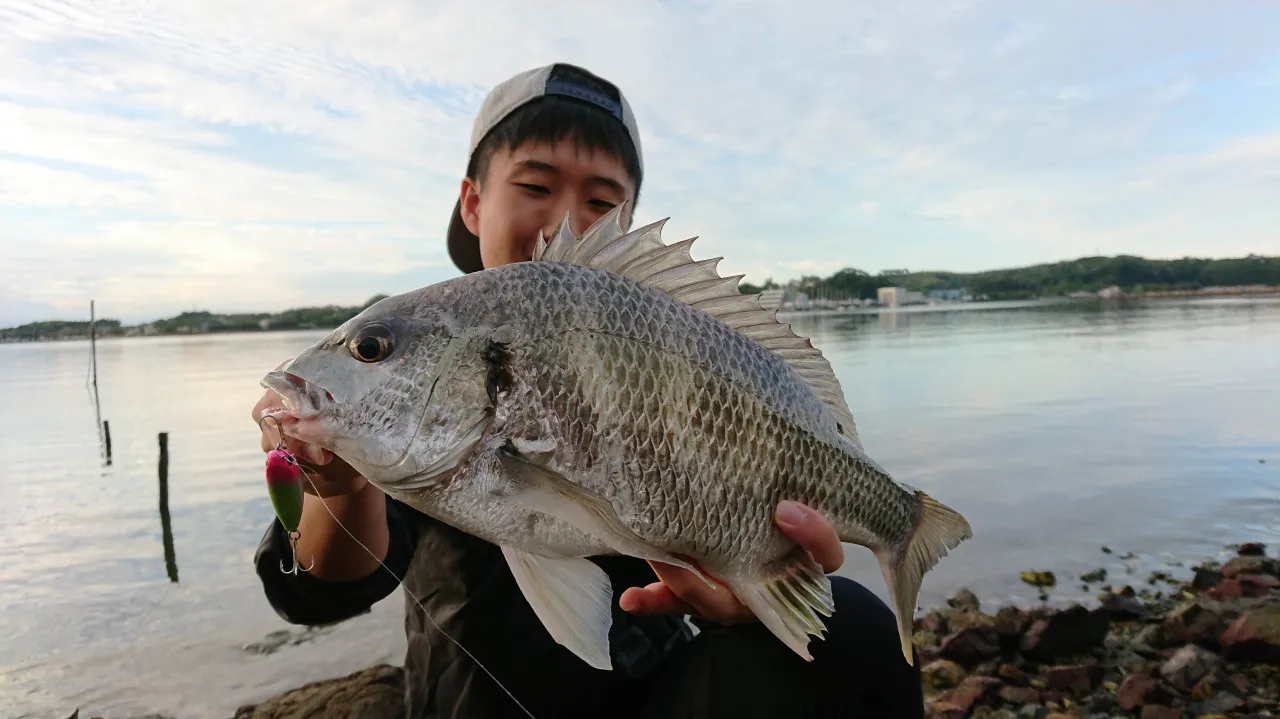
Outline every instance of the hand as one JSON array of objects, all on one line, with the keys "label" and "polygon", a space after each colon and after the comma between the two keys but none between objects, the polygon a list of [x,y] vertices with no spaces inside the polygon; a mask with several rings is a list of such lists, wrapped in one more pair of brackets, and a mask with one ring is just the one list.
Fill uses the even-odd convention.
[{"label": "hand", "polygon": [[[660,581],[641,587],[628,588],[618,599],[623,610],[639,616],[662,614],[690,614],[725,626],[759,620],[725,585],[712,578],[717,587],[713,589],[691,571],[663,563],[650,561]],[[835,572],[842,564],[844,557],[843,547],[834,529],[824,517],[805,505],[784,500],[775,511],[775,521],[784,534],[809,551],[825,573]]]},{"label": "hand", "polygon": [[[297,458],[304,471],[303,492],[321,497],[330,497],[357,493],[367,485],[367,480],[359,475],[350,465],[323,448],[286,436],[285,445]],[[274,422],[260,420],[266,413],[284,408],[282,397],[268,389],[252,409],[251,416],[261,429],[261,449],[265,453],[275,449],[279,442],[278,425]],[[278,366],[277,370],[288,364],[287,360]]]}]

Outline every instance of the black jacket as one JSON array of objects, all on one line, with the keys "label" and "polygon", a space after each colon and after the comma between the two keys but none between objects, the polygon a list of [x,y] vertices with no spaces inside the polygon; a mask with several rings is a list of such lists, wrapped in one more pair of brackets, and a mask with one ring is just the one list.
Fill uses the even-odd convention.
[{"label": "black jacket", "polygon": [[[628,557],[602,557],[593,559],[611,578],[615,587],[613,625],[610,634],[614,671],[597,671],[553,641],[520,592],[499,548],[387,497],[387,516],[390,538],[385,566],[364,579],[350,582],[323,582],[302,571],[294,575],[281,573],[280,560],[290,567],[290,550],[284,528],[274,519],[259,545],[254,561],[270,605],[287,622],[305,625],[329,624],[356,616],[390,594],[400,583],[421,601],[432,618],[475,657],[537,717],[595,716],[632,693],[645,691],[637,680],[650,674],[667,654],[693,636],[683,618],[666,616],[640,618],[621,611],[616,602],[624,589],[657,581],[646,562]],[[409,717],[527,717],[476,662],[435,629],[407,592],[405,626],[408,645],[405,664]]]}]

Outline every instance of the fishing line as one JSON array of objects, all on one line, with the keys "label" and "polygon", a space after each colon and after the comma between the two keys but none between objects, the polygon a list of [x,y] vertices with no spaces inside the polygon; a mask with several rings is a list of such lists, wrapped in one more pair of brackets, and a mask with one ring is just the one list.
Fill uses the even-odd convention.
[{"label": "fishing line", "polygon": [[430,614],[423,604],[395,573],[352,533],[343,524],[326,504],[310,475],[310,471],[299,462],[297,466],[315,491],[315,496],[337,524],[383,568],[399,582],[404,590],[414,601],[417,606],[422,610],[423,614],[436,629],[476,663],[522,711],[532,719],[537,719],[502,683],[484,664],[439,625]]}]

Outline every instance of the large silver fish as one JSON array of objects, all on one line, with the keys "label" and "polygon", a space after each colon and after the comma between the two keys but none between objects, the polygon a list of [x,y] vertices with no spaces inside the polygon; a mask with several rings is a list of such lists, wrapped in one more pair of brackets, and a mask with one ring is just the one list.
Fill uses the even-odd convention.
[{"label": "large silver fish", "polygon": [[719,277],[716,260],[694,261],[688,251],[693,239],[668,246],[661,240],[662,221],[623,234],[618,222],[619,207],[576,238],[565,221],[550,243],[540,236],[533,261],[497,267],[384,299],[345,323],[261,383],[282,395],[286,409],[279,414],[285,433],[330,449],[390,496],[500,547],[527,600],[555,640],[596,668],[611,668],[608,636],[612,590],[606,574],[583,557],[616,553],[678,565],[725,582],[779,639],[808,661],[808,639],[826,632],[818,615],[830,616],[834,608],[828,579],[809,553],[782,534],[772,517],[779,500],[800,501],[826,515],[844,542],[867,546],[879,561],[897,617],[903,656],[912,662],[911,625],[921,580],[938,559],[972,534],[963,516],[920,491],[897,481],[864,452],[838,381],[820,352],[737,287],[740,276]]}]

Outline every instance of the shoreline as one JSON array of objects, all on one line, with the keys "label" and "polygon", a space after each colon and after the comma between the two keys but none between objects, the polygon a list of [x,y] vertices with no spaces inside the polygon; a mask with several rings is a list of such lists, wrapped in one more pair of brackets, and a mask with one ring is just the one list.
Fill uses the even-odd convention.
[{"label": "shoreline", "polygon": [[[1023,583],[1049,588],[1062,583],[1079,582],[1096,590],[1096,601],[1057,607],[1009,603],[984,608],[970,589],[961,589],[939,606],[916,614],[914,626],[928,719],[1049,719],[1127,717],[1161,719],[1275,716],[1280,710],[1280,559],[1268,554],[1265,544],[1254,542],[1238,545],[1228,560],[1206,559],[1190,564],[1191,577],[1183,581],[1157,569],[1146,576],[1107,577],[1105,570],[1095,570],[1078,577],[1059,577],[1050,572],[1022,571]],[[271,698],[241,706],[233,719],[285,719],[345,716],[355,709],[371,719],[402,717],[404,677],[400,667],[378,664],[345,676],[315,680]]]},{"label": "shoreline", "polygon": [[[1236,288],[1223,292],[1189,291],[1156,291],[1105,297],[1074,298],[1065,296],[1054,296],[1018,299],[980,300],[915,304],[900,306],[868,306],[833,309],[817,308],[804,310],[778,309],[777,314],[780,321],[788,322],[808,316],[821,317],[960,310],[965,308],[988,309],[1002,309],[1008,306],[1056,305],[1194,299],[1247,299],[1280,295],[1280,287],[1268,287],[1255,290],[1241,290]],[[280,328],[148,333],[99,333],[96,337],[97,341],[194,337],[282,334],[332,331],[332,327],[313,326]],[[18,345],[75,342],[87,342],[91,339],[89,333],[41,337],[36,339],[22,338],[0,339],[0,345]]]}]

